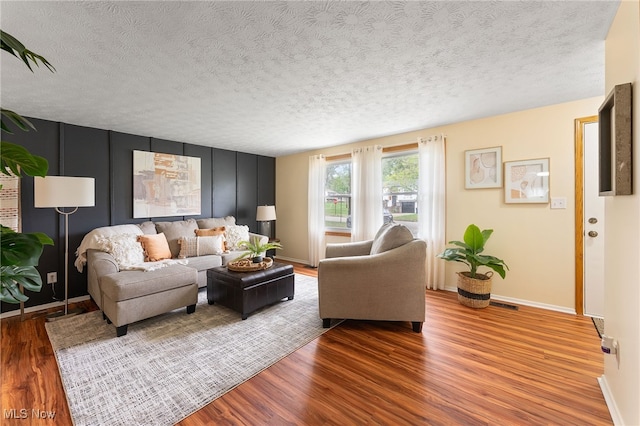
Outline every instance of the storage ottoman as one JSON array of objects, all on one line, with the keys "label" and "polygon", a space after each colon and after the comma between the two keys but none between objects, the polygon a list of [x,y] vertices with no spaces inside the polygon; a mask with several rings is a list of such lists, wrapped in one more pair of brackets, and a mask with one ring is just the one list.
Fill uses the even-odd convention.
[{"label": "storage ottoman", "polygon": [[293,265],[275,263],[269,268],[264,270],[248,272],[240,272],[230,271],[225,265],[207,270],[207,298],[210,305],[217,303],[232,309],[240,313],[243,320],[247,318],[248,314],[258,309],[286,298],[291,301],[294,297],[294,278]]}]

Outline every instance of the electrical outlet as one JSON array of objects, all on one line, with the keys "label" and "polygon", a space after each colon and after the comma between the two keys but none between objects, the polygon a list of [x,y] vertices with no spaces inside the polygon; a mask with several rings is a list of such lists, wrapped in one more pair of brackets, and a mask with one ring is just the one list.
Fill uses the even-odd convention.
[{"label": "electrical outlet", "polygon": [[57,272],[51,272],[47,273],[47,284],[55,284],[57,281]]},{"label": "electrical outlet", "polygon": [[566,197],[552,197],[551,200],[551,204],[550,208],[553,209],[566,209],[566,205],[567,201]]}]

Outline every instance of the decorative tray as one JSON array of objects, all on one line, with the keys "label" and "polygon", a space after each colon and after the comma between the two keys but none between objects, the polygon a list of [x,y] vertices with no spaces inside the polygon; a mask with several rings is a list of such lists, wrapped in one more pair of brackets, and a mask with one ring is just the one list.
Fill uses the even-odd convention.
[{"label": "decorative tray", "polygon": [[271,258],[265,257],[263,261],[259,263],[254,263],[249,259],[245,259],[234,261],[227,263],[227,268],[232,271],[239,272],[246,272],[262,270],[269,268],[273,265],[273,259]]}]

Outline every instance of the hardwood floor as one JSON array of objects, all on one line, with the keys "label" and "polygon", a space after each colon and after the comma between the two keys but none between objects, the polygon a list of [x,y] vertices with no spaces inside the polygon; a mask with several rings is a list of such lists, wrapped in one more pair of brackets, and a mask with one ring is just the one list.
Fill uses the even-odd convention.
[{"label": "hardwood floor", "polygon": [[[522,425],[551,424],[608,425],[612,422],[596,379],[604,371],[598,336],[589,318],[521,306],[518,311],[497,307],[475,310],[459,305],[454,293],[428,291],[426,296],[427,320],[421,334],[414,333],[409,323],[346,321],[184,420],[178,425],[342,425],[355,424],[414,425],[418,424],[441,425],[461,424],[468,425]],[[3,320],[1,326],[2,424],[47,424],[66,425],[71,423],[56,363],[44,327],[44,316],[41,312],[22,322],[17,318]],[[54,421],[31,418],[31,408],[56,412]],[[29,417],[22,420],[5,418],[10,409],[28,409]],[[316,276],[316,271],[300,265],[294,265],[296,273]],[[92,302],[85,302],[85,308],[96,309]]]}]

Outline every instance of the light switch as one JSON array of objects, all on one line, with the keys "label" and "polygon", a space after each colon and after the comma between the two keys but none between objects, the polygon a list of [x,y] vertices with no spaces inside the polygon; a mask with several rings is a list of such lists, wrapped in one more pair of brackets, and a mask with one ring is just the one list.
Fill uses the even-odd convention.
[{"label": "light switch", "polygon": [[566,197],[552,197],[551,200],[551,209],[566,209]]}]

